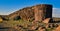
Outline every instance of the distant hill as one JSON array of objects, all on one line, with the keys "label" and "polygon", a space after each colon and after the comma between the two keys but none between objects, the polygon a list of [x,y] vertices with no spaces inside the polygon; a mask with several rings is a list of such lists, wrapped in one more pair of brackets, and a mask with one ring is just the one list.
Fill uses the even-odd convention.
[{"label": "distant hill", "polygon": [[0,15],[0,18],[4,20],[8,20],[8,15]]},{"label": "distant hill", "polygon": [[60,18],[54,17],[53,16],[53,20],[56,21],[60,21]]}]

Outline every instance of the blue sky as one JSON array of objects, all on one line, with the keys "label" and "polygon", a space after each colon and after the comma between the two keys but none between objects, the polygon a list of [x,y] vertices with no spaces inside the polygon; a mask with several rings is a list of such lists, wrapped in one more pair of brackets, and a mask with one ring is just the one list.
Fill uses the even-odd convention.
[{"label": "blue sky", "polygon": [[59,13],[60,15],[60,0],[0,0],[0,14],[3,15],[7,15],[20,9],[26,7],[35,5],[40,4],[49,4],[53,5],[53,17],[60,17]]}]

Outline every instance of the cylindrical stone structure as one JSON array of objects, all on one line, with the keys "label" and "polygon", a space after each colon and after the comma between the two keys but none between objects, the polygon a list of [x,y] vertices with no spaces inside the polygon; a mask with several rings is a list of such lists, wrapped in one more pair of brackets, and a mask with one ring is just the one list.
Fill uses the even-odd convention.
[{"label": "cylindrical stone structure", "polygon": [[35,21],[41,21],[47,18],[52,18],[52,5],[46,4],[42,4],[34,6],[34,10],[35,16]]}]

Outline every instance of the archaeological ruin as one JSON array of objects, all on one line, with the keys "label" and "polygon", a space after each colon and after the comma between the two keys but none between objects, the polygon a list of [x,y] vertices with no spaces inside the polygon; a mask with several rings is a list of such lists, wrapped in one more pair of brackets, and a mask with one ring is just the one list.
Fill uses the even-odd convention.
[{"label": "archaeological ruin", "polygon": [[52,5],[46,4],[39,4],[41,5],[36,5],[31,7],[27,7],[19,10],[9,15],[9,19],[13,19],[18,16],[22,19],[25,20],[32,20],[37,21],[41,21],[47,18],[52,18]]}]

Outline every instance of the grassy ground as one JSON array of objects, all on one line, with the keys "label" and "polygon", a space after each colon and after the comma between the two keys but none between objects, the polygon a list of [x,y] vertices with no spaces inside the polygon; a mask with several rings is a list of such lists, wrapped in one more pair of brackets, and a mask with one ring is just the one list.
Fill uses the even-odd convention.
[{"label": "grassy ground", "polygon": [[[0,27],[10,27],[15,28],[13,27],[18,27],[17,29],[20,31],[31,31],[29,28],[29,26],[32,26],[32,22],[28,21],[20,20],[10,20],[8,21],[3,21],[0,23]],[[46,28],[45,27],[46,31],[51,31],[53,29],[51,28]],[[42,24],[39,23],[35,24],[36,28],[39,24],[40,25]],[[36,30],[32,30],[34,31],[38,31],[38,29]],[[42,22],[43,26],[46,26],[43,24]],[[20,25],[22,27],[19,27]],[[38,24],[38,25],[37,26],[37,24]]]}]

